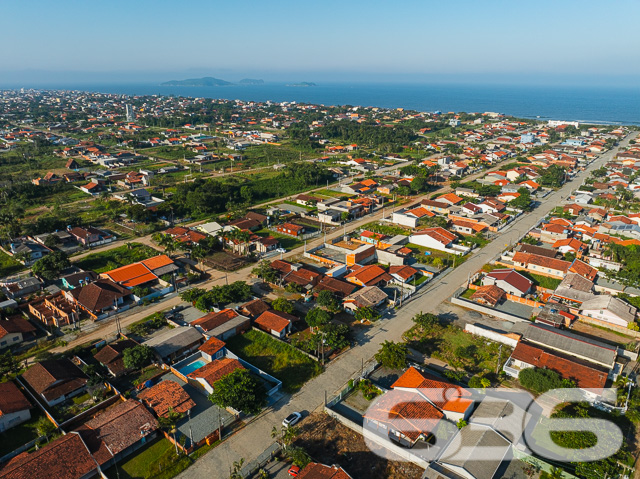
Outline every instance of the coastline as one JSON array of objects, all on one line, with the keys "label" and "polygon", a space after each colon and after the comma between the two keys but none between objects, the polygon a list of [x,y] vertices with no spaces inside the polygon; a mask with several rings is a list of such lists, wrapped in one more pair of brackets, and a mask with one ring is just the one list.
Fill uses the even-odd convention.
[{"label": "coastline", "polygon": [[196,86],[192,87],[169,86],[147,83],[64,84],[38,85],[0,84],[0,90],[15,90],[24,89],[91,92],[131,96],[150,96],[154,95],[213,98],[217,99],[280,103],[289,102],[329,105],[369,106],[393,109],[400,108],[423,112],[441,111],[446,112],[500,112],[512,117],[543,121],[553,120],[576,121],[587,124],[602,125],[640,125],[640,90],[631,88],[619,88],[611,89],[600,87],[573,89],[562,87],[509,86],[442,84],[398,84],[320,83],[311,88],[294,88],[285,83],[268,83],[253,85]]}]

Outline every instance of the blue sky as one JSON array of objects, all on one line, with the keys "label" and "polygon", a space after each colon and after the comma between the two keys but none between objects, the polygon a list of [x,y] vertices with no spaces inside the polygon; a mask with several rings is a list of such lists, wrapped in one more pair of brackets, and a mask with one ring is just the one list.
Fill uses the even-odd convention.
[{"label": "blue sky", "polygon": [[439,80],[469,82],[484,80],[575,83],[611,81],[620,84],[636,84],[640,70],[640,31],[637,27],[640,5],[637,0],[602,1],[540,0],[533,2],[491,0],[349,1],[220,1],[112,0],[100,2],[80,0],[0,2],[2,61],[0,83],[37,78],[64,81],[68,79],[117,81],[164,80],[209,75],[235,80],[248,76],[274,81],[304,80],[315,81],[419,81]]}]

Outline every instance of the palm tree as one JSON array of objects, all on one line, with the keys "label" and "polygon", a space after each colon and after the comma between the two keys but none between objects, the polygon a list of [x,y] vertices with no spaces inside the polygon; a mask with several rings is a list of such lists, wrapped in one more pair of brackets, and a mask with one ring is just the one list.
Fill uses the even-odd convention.
[{"label": "palm tree", "polygon": [[232,471],[231,469],[229,478],[232,479],[244,479],[244,477],[241,472],[242,467],[244,463],[244,458],[242,458],[238,461],[234,461]]},{"label": "palm tree", "polygon": [[176,434],[177,430],[176,425],[178,421],[182,418],[182,414],[177,412],[172,409],[174,408],[170,408],[166,416],[161,416],[158,420],[160,427],[167,429],[168,432],[172,434],[174,442],[176,454],[179,454],[177,445]]},{"label": "palm tree", "polygon": [[275,439],[285,452],[290,445],[291,445],[300,432],[299,429],[293,426],[282,426],[280,430],[274,425],[271,432],[271,437]]}]

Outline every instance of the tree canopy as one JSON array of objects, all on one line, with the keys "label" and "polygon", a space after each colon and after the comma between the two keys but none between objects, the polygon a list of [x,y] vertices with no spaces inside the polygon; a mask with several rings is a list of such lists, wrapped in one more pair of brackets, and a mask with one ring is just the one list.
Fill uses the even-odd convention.
[{"label": "tree canopy", "polygon": [[258,414],[267,403],[267,392],[263,384],[253,377],[248,370],[242,369],[237,369],[214,383],[213,387],[214,391],[209,397],[212,402],[217,405],[224,408],[229,407],[247,414]]},{"label": "tree canopy", "polygon": [[64,269],[70,267],[70,262],[67,255],[63,252],[59,251],[55,251],[41,258],[34,263],[32,267],[32,270],[35,275],[50,281],[56,279]]},{"label": "tree canopy", "polygon": [[390,369],[403,369],[407,367],[407,357],[409,353],[407,346],[403,344],[390,341],[385,341],[382,345],[379,351],[375,354],[375,358],[381,365]]},{"label": "tree canopy", "polygon": [[135,369],[140,369],[150,363],[154,356],[153,350],[149,346],[143,345],[139,345],[125,349],[123,352],[123,361],[126,368]]}]

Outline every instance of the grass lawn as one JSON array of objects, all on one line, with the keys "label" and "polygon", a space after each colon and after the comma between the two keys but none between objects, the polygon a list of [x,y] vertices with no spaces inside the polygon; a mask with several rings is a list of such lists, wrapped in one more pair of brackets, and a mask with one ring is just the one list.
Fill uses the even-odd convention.
[{"label": "grass lawn", "polygon": [[0,457],[29,442],[37,438],[36,425],[40,418],[44,416],[38,407],[31,410],[31,420],[11,428],[0,434]]},{"label": "grass lawn", "polygon": [[291,393],[298,390],[306,382],[322,372],[322,367],[315,361],[311,359],[290,345],[278,341],[267,334],[256,330],[250,330],[244,334],[236,336],[227,342],[228,349],[255,366],[282,381],[284,390]]},{"label": "grass lawn", "polygon": [[415,281],[414,283],[412,280],[411,284],[415,285],[413,286],[418,286],[425,282],[429,280],[430,277],[429,276],[425,274],[418,277]]},{"label": "grass lawn", "polygon": [[[423,353],[446,362],[455,368],[464,370],[471,375],[484,371],[492,373],[496,371],[499,355],[500,344],[481,338],[474,337],[458,327],[451,325],[438,325],[424,332],[419,326],[414,326],[404,334],[407,345]],[[510,354],[510,348],[503,346],[500,361],[501,366],[507,360]]]},{"label": "grass lawn", "polygon": [[[106,471],[107,477],[116,479],[118,476],[122,479],[142,479],[152,477],[173,477],[186,468],[191,464],[191,460],[187,457],[183,456],[179,459],[175,456],[175,446],[165,438],[163,437],[150,443],[146,446],[118,463],[118,472],[114,465]],[[170,468],[164,468],[163,473],[158,476],[154,475],[162,462]],[[180,470],[173,470],[180,468]]]},{"label": "grass lawn", "polygon": [[519,271],[523,276],[527,277],[541,287],[554,290],[558,287],[562,280],[560,279],[539,275],[525,271]]},{"label": "grass lawn", "polygon": [[303,245],[305,243],[303,241],[291,236],[286,235],[270,230],[264,227],[263,229],[256,231],[256,235],[263,237],[271,236],[275,238],[280,242],[280,246],[285,249],[290,250],[298,247]]},{"label": "grass lawn", "polygon": [[9,255],[2,251],[0,251],[0,277],[3,277],[15,274],[25,269],[25,266],[15,260]]},{"label": "grass lawn", "polygon": [[470,299],[471,297],[475,292],[476,291],[472,289],[468,289],[460,296],[466,299]]},{"label": "grass lawn", "polygon": [[137,243],[132,243],[131,248],[126,245],[105,251],[91,254],[73,263],[77,266],[85,270],[91,270],[97,273],[102,273],[118,267],[126,265],[152,257],[162,253],[148,246]]}]

